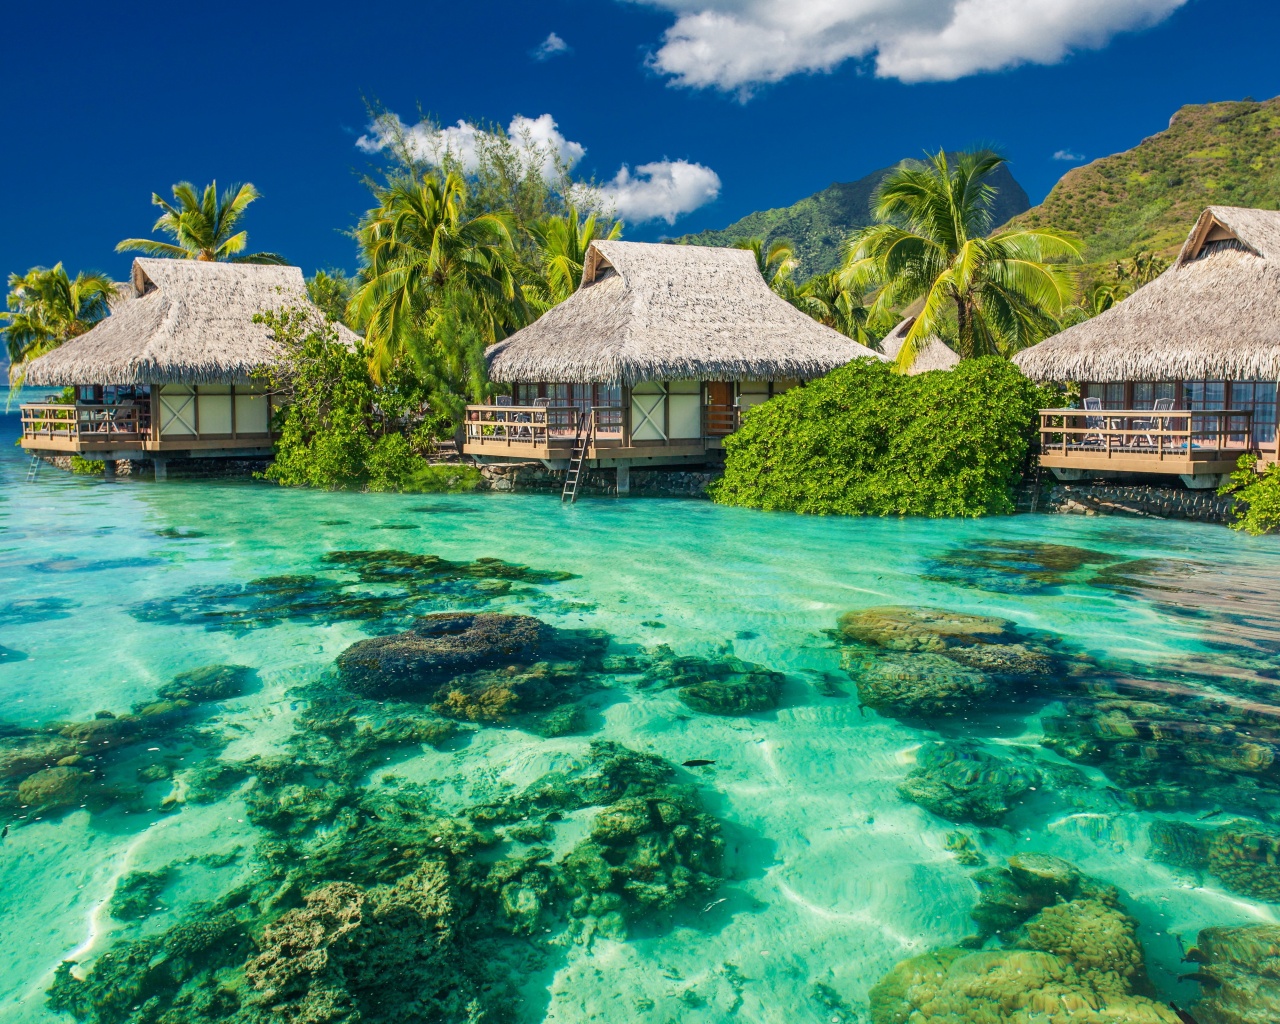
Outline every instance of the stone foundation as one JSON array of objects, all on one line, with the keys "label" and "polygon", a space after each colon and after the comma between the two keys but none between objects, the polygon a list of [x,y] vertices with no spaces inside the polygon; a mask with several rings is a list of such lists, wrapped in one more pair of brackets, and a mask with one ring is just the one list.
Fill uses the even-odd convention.
[{"label": "stone foundation", "polygon": [[1090,515],[1115,515],[1177,519],[1224,524],[1232,522],[1235,500],[1233,496],[1219,497],[1216,492],[1165,486],[1143,485],[1116,485],[1101,483],[1056,484],[1040,497],[1039,507],[1045,511]]},{"label": "stone foundation", "polygon": [[[208,458],[173,458],[165,460],[168,479],[249,479],[262,472],[270,465],[270,459]],[[115,461],[117,477],[134,477],[144,479],[154,479],[155,472],[153,460],[148,459],[121,459]],[[47,464],[61,470],[71,472],[71,455],[43,455],[39,457]]]},{"label": "stone foundation", "polygon": [[[547,469],[541,462],[497,463],[480,466],[482,477],[478,490],[526,493],[542,493],[561,494],[567,471]],[[630,471],[629,496],[704,498],[708,484],[720,474],[706,469],[645,469],[632,467]],[[585,470],[581,478],[578,496],[613,496],[617,494],[616,470],[611,468]]]}]

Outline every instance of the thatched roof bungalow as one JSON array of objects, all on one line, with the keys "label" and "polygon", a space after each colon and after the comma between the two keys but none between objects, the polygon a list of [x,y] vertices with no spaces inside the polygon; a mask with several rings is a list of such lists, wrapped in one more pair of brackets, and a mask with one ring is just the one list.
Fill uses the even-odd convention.
[{"label": "thatched roof bungalow", "polygon": [[[906,372],[910,375],[916,375],[934,370],[952,370],[961,363],[961,357],[937,335],[931,335],[925,344],[917,349],[914,361]],[[881,351],[886,358],[896,362],[899,356],[903,344],[915,321],[915,317],[911,316],[900,322],[881,342]]]},{"label": "thatched roof bungalow", "polygon": [[[772,292],[759,274],[752,252],[736,249],[601,240],[590,243],[578,291],[534,322],[486,351],[490,379],[510,386],[514,407],[474,407],[466,450],[480,458],[541,458],[551,463],[565,458],[556,436],[572,438],[580,412],[593,419],[593,437],[587,457],[597,463],[699,461],[736,427],[741,412],[783,390],[822,375],[856,358],[884,358],[808,317]],[[514,451],[500,422],[527,414],[534,422],[527,445]]]},{"label": "thatched roof bungalow", "polygon": [[[1276,387],[1280,376],[1280,212],[1215,206],[1203,211],[1174,263],[1163,274],[1109,310],[1013,357],[1025,374],[1037,380],[1081,382],[1086,407],[1109,416],[1093,416],[1095,430],[1081,423],[1070,436],[1055,435],[1041,462],[1052,467],[1078,454],[1071,468],[1079,470],[1116,469],[1147,472],[1178,472],[1210,487],[1216,474],[1228,471],[1243,451],[1255,450],[1268,460],[1276,456]],[[1195,410],[1195,417],[1155,417],[1155,431],[1145,430],[1152,412]],[[1113,450],[1107,455],[1085,449],[1107,444]]]},{"label": "thatched roof bungalow", "polygon": [[[266,326],[252,322],[257,313],[284,307],[311,307],[300,268],[293,267],[139,258],[134,261],[130,280],[120,285],[109,316],[93,328],[23,367],[26,385],[75,386],[77,405],[25,405],[23,446],[34,451],[75,452],[112,461],[146,452],[157,461],[177,455],[261,454],[270,450],[271,400],[262,381],[253,379],[254,370],[277,361],[282,352]],[[355,337],[340,327],[345,338]]]}]

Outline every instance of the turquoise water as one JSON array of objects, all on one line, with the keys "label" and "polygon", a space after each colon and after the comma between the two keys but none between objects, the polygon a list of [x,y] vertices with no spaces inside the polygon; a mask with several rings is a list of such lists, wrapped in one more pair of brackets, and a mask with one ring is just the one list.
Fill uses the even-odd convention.
[{"label": "turquoise water", "polygon": [[[974,934],[975,865],[956,855],[958,834],[994,866],[1013,854],[1052,853],[1119,891],[1146,951],[1147,969],[1160,1000],[1194,1003],[1199,989],[1182,958],[1202,927],[1280,923],[1280,908],[1230,871],[1159,853],[1161,822],[1212,828],[1227,820],[1280,821],[1270,768],[1211,749],[1200,761],[1169,761],[1167,734],[1087,757],[1052,741],[1064,716],[1093,715],[1088,680],[1138,679],[1159,701],[1174,687],[1201,722],[1239,730],[1248,703],[1258,749],[1269,748],[1280,608],[1280,543],[1191,524],[1041,515],[970,522],[820,520],[728,509],[697,502],[584,500],[569,510],[542,496],[397,496],[301,492],[248,483],[105,483],[45,469],[30,483],[7,418],[0,465],[0,698],[11,733],[146,706],[177,674],[215,664],[255,670],[241,694],[205,702],[145,734],[96,733],[83,800],[42,810],[7,791],[9,829],[0,846],[0,1015],[11,1021],[66,1019],[45,1008],[45,993],[64,959],[82,976],[108,951],[230,906],[250,932],[344,869],[305,877],[320,841],[386,819],[359,809],[369,794],[400,792],[417,813],[482,823],[472,808],[516,796],[552,771],[574,772],[593,741],[607,740],[668,761],[701,809],[696,841],[718,821],[722,861],[671,905],[630,904],[613,916],[544,894],[535,929],[485,925],[466,940],[515,987],[483,1019],[791,1022],[868,1020],[868,990],[898,962]],[[299,754],[298,733],[340,654],[361,639],[406,628],[414,613],[462,608],[517,613],[608,638],[612,667],[578,679],[579,728],[545,739],[529,716],[465,722],[445,741],[386,743],[331,807],[269,821],[253,809],[254,771],[196,797],[195,767]],[[900,717],[878,712],[858,659],[889,657],[833,634],[843,614],[883,606],[925,607],[1009,620],[1086,682],[978,709]],[[1040,774],[997,820],[950,822],[898,792],[925,747],[940,739],[966,743]],[[782,675],[774,708],[737,714],[703,714],[642,665],[659,647],[745,672],[731,657]],[[555,865],[592,830],[598,806],[557,811],[536,841],[513,838],[507,821],[473,855],[485,866],[542,845]],[[439,556],[465,567],[406,592],[385,556],[363,580],[328,554],[373,549]],[[124,878],[138,872],[160,873],[145,913],[122,921],[109,906]],[[280,902],[226,895],[260,885],[270,862]],[[497,582],[482,557],[531,568],[524,578]],[[1092,552],[1046,568],[1047,542]],[[122,995],[121,1021],[155,993]],[[359,713],[394,715],[405,708],[380,699]],[[286,576],[313,579],[257,586],[250,581]]]}]

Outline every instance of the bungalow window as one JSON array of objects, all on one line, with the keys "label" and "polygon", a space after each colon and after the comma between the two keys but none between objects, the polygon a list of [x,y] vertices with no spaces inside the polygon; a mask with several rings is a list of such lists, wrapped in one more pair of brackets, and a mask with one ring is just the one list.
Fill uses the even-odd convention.
[{"label": "bungalow window", "polygon": [[1126,409],[1126,386],[1124,382],[1110,382],[1108,383],[1096,383],[1086,384],[1084,388],[1084,397],[1100,399],[1102,409]]},{"label": "bungalow window", "polygon": [[1135,382],[1133,386],[1133,409],[1154,409],[1156,400],[1176,400],[1177,385],[1173,382]]},{"label": "bungalow window", "polygon": [[[1245,411],[1252,411],[1252,436],[1248,442],[1254,447],[1265,445],[1269,447],[1276,442],[1276,408],[1277,386],[1275,382],[1263,381],[1233,381],[1230,385],[1230,408]],[[1243,444],[1247,443],[1243,431],[1243,422],[1234,423],[1230,426],[1240,429],[1241,433],[1232,435],[1232,442]]]}]

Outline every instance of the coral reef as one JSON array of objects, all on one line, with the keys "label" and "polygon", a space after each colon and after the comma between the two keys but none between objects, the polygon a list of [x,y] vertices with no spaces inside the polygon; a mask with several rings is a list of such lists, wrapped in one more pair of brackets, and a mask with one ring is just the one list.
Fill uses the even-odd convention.
[{"label": "coral reef", "polygon": [[243,695],[251,686],[256,676],[255,670],[245,666],[219,664],[206,666],[178,674],[170,683],[159,689],[157,695],[162,699],[176,701],[183,700],[195,703],[225,700]]},{"label": "coral reef", "polygon": [[998,824],[1004,816],[1024,795],[1042,782],[1042,775],[1033,767],[1020,765],[1009,759],[996,757],[970,745],[954,743],[934,743],[923,746],[917,754],[917,765],[898,788],[903,797],[948,820],[981,824]]},{"label": "coral reef", "polygon": [[411,630],[392,635],[375,637],[355,643],[339,656],[337,666],[343,683],[354,692],[367,697],[417,697],[422,700],[434,694],[440,685],[461,675],[481,669],[534,664],[551,641],[552,628],[530,616],[497,614],[443,613],[419,618]]},{"label": "coral reef", "polygon": [[678,656],[665,644],[646,652],[641,686],[656,686],[664,689],[678,688],[680,700],[692,709],[701,713],[730,716],[772,709],[778,706],[784,679],[783,675],[727,654],[716,660],[695,656]]},{"label": "coral reef", "polygon": [[[295,574],[264,577],[241,584],[194,587],[178,595],[141,602],[128,610],[141,621],[202,626],[207,629],[239,633],[288,621],[328,624],[347,620],[400,622],[439,606],[481,603],[510,592],[513,584],[543,585],[571,578],[571,574],[538,570],[485,557],[468,563],[394,550],[332,552],[323,557],[322,566],[331,575]],[[376,589],[353,589],[352,582],[376,585]]]},{"label": "coral reef", "polygon": [[983,709],[1010,706],[1060,686],[1065,670],[1059,651],[1045,638],[1022,633],[1008,620],[926,608],[888,606],[847,613],[840,620],[836,636],[845,645],[842,664],[856,683],[861,703],[886,715],[909,718],[945,717]]},{"label": "coral reef", "polygon": [[925,579],[1000,593],[1029,595],[1051,592],[1069,582],[1089,582],[1082,570],[1093,566],[1108,566],[1121,561],[1118,557],[1101,552],[1064,545],[1031,541],[995,540],[970,544],[945,553],[930,561],[923,575]]},{"label": "coral reef", "polygon": [[[1002,920],[1010,924],[1001,949],[942,948],[898,963],[870,992],[872,1024],[972,1024],[1180,1024],[1176,1013],[1152,997],[1134,921],[1123,912],[1114,889],[1092,882],[1063,860],[1039,855],[1011,857],[1007,868],[989,869],[974,876],[985,880],[983,902],[998,888]],[[980,903],[974,916],[981,921],[990,916]]]},{"label": "coral reef", "polygon": [[33,814],[56,809],[74,806],[81,803],[91,776],[75,766],[58,766],[40,770],[27,777],[18,785],[18,798],[23,808],[29,808]]},{"label": "coral reef", "polygon": [[133,872],[119,880],[108,903],[108,911],[116,920],[127,921],[136,920],[147,916],[155,909],[158,897],[168,884],[173,874],[168,869],[153,872],[139,871]]},{"label": "coral reef", "polygon": [[1150,831],[1153,859],[1175,866],[1210,872],[1228,891],[1256,899],[1280,903],[1280,828],[1244,819],[1235,819],[1214,827],[1204,827],[1185,822],[1169,821],[1153,821]]},{"label": "coral reef", "polygon": [[1280,1019],[1280,925],[1254,925],[1232,928],[1207,928],[1199,933],[1196,948],[1191,954],[1199,963],[1201,999],[1190,1007],[1198,1024],[1271,1024]]}]

